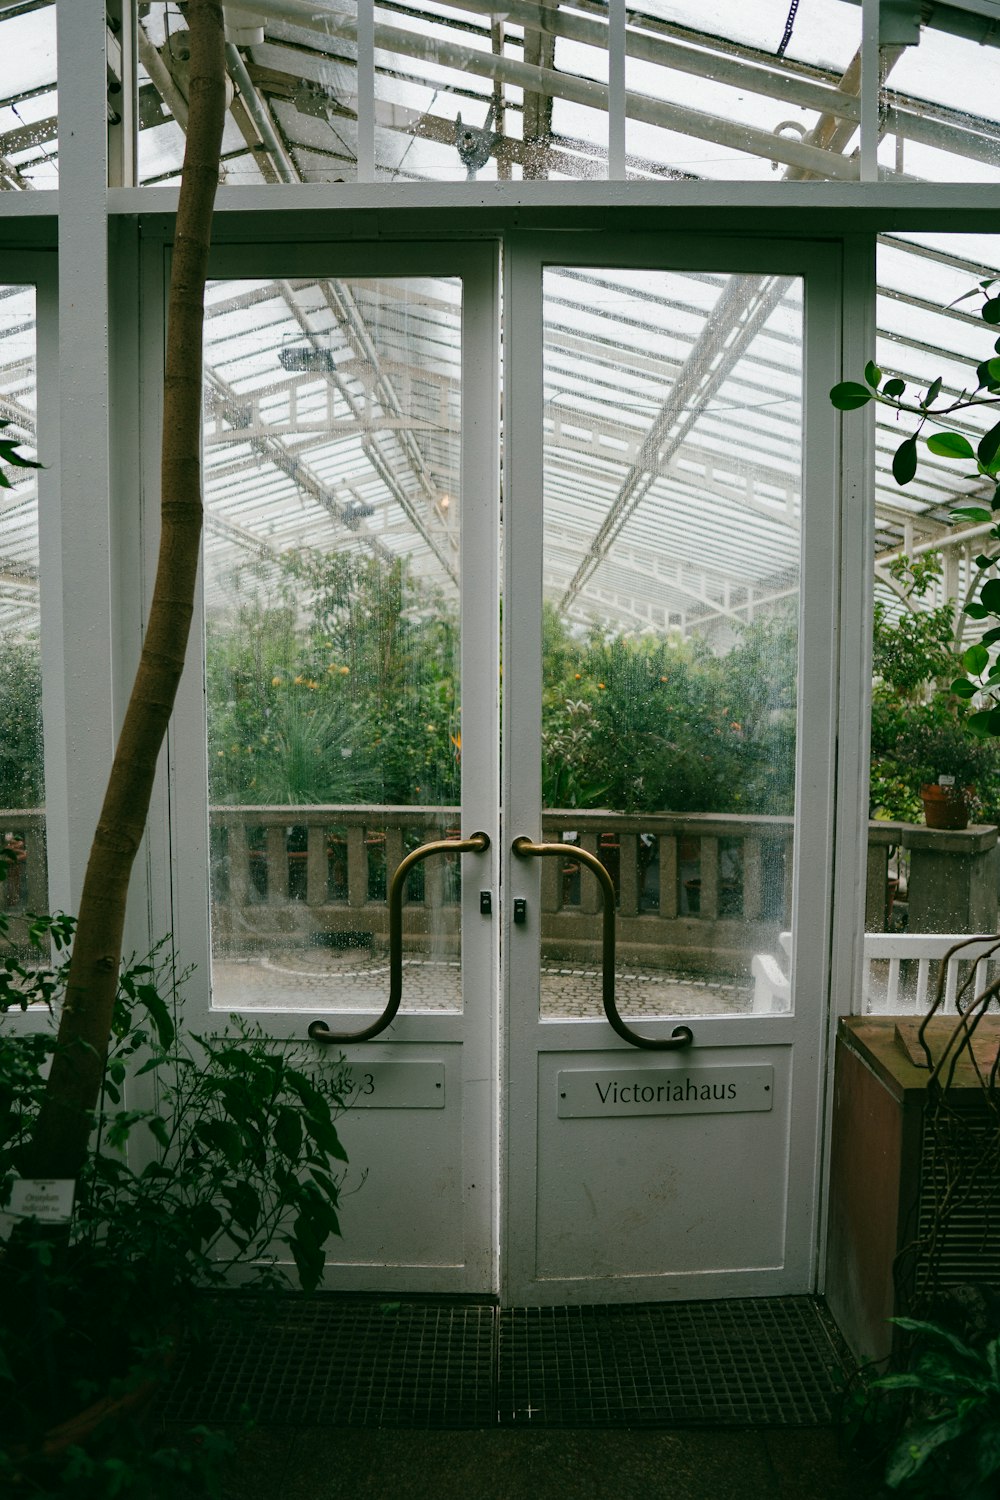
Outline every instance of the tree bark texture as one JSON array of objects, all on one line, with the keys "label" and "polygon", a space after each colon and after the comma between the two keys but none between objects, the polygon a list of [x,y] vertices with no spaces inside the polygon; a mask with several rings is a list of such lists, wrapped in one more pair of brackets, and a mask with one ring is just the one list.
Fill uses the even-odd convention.
[{"label": "tree bark texture", "polygon": [[183,669],[194,604],[202,522],[202,350],[205,280],[226,105],[226,79],[222,6],[219,0],[188,0],[187,20],[190,37],[189,112],[169,288],[161,468],[161,531],[156,579],[140,659],[87,865],[55,1056],[36,1130],[24,1164],[25,1176],[75,1179],[85,1159],[108,1048],[121,956],[127,894],[132,868],[145,829],[157,763]]}]

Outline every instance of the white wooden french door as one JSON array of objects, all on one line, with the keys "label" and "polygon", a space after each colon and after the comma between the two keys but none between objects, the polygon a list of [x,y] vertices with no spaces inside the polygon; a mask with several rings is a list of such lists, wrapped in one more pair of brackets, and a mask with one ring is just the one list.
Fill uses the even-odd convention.
[{"label": "white wooden french door", "polygon": [[[507,245],[505,293],[506,509],[504,752],[504,1036],[501,1252],[504,1297],[516,1304],[642,1300],[803,1292],[814,1287],[832,863],[838,540],[835,423],[827,398],[838,346],[833,262],[820,247],[673,239],[641,242],[526,235]],[[700,892],[716,905],[715,942],[728,947],[732,986],[681,980],[691,961],[681,944],[706,916],[685,911],[683,830],[658,836],[659,891],[652,911],[620,891],[617,1003],[595,948],[583,958],[570,937],[562,890],[586,840],[561,827],[569,858],[531,851],[544,837],[540,739],[542,692],[551,693],[540,641],[545,600],[583,637],[632,607],[635,639],[649,632],[635,602],[659,575],[664,597],[688,593],[692,607],[659,621],[659,632],[697,637],[701,619],[713,625],[706,648],[721,656],[758,612],[778,614],[796,637],[795,742],[787,779],[795,788],[791,846],[768,879],[758,834],[789,825],[750,817],[737,840],[734,909],[723,908],[725,839],[700,837]],[[793,1003],[781,1014],[755,1014],[751,967],[754,944],[794,953]],[[579,684],[596,715],[611,681]],[[627,821],[633,854],[645,824],[639,810]],[[618,755],[637,758],[643,749],[624,732]],[[604,1010],[628,1013],[619,1036]],[[654,673],[638,691],[663,691]],[[594,939],[601,919],[592,900]]]},{"label": "white wooden french door", "polygon": [[[503,375],[498,246],[447,243],[235,248],[216,251],[206,344],[209,387],[205,622],[209,625],[234,606],[212,541],[258,543],[257,581],[288,545],[396,557],[456,612],[461,805],[439,818],[368,789],[365,806],[256,806],[206,793],[203,677],[190,674],[173,744],[175,930],[207,982],[194,985],[208,1019],[243,1010],[276,1038],[311,1040],[321,1066],[344,1054],[356,1089],[341,1129],[350,1160],[341,1239],[328,1247],[330,1288],[495,1294],[515,1304],[800,1293],[815,1285],[823,1046],[827,1011],[835,734],[838,513],[834,417],[827,400],[839,324],[833,261],[820,246],[515,234],[503,246]],[[575,831],[569,805],[542,807],[543,618],[551,610],[570,650],[601,631],[724,658],[755,618],[780,615],[794,654],[786,702],[789,807],[710,834],[695,807],[674,827],[668,787],[661,805],[613,803]],[[385,958],[384,890],[371,883],[375,847],[389,878],[408,847],[482,834],[454,874],[447,930],[417,923],[411,886],[400,967]],[[792,1004],[780,1015],[755,1011],[751,967],[755,945],[791,964]],[[287,538],[288,497],[262,486],[256,510],[241,487],[268,466],[296,484],[309,525]],[[620,868],[604,882],[618,919],[604,928],[592,858],[618,839]],[[365,1036],[389,1001],[391,983],[401,1004],[386,1030]],[[308,946],[318,936],[339,954],[320,964]],[[609,753],[626,759],[651,749],[626,740]],[[395,443],[408,470],[402,484],[389,463]],[[372,953],[353,953],[368,928],[377,936]],[[505,420],[501,499],[500,408]]]}]

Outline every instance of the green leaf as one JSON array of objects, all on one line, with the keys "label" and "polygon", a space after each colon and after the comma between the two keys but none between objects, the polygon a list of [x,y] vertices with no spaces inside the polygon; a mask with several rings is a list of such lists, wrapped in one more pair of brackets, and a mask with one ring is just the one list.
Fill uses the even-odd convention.
[{"label": "green leaf", "polygon": [[962,656],[962,665],[971,676],[980,676],[990,663],[990,653],[986,647],[977,643],[967,649]]},{"label": "green leaf", "polygon": [[980,602],[990,612],[1000,613],[1000,578],[994,578],[986,581],[982,586],[979,593]]},{"label": "green leaf", "polygon": [[227,1121],[209,1119],[199,1121],[195,1127],[194,1133],[204,1146],[212,1152],[220,1151],[228,1165],[235,1168],[240,1165],[243,1154],[243,1143],[241,1134],[235,1125]]},{"label": "green leaf", "polygon": [[219,1209],[211,1203],[199,1202],[188,1206],[187,1215],[189,1221],[202,1243],[207,1243],[217,1234],[223,1223],[222,1215]]},{"label": "green leaf", "polygon": [[989,1426],[985,1426],[978,1436],[977,1447],[977,1473],[979,1478],[984,1480],[992,1477],[1000,1471],[1000,1426],[994,1420]]},{"label": "green leaf", "polygon": [[906,382],[898,377],[894,377],[887,381],[883,389],[883,395],[893,398],[898,398],[905,392],[906,386]]},{"label": "green leaf", "polygon": [[14,440],[0,439],[0,460],[16,467],[35,469],[39,469],[43,467],[40,463],[26,458],[16,452],[19,442]]},{"label": "green leaf", "polygon": [[977,378],[979,387],[993,390],[1000,387],[1000,359],[995,357],[982,362],[977,365]]},{"label": "green leaf", "polygon": [[968,731],[980,738],[996,737],[1000,736],[1000,709],[994,708],[980,711],[970,715],[963,721]]},{"label": "green leaf", "polygon": [[885,1482],[892,1488],[897,1488],[906,1480],[918,1472],[930,1455],[944,1444],[961,1435],[965,1429],[965,1423],[962,1417],[950,1416],[942,1420],[934,1420],[909,1427],[904,1432],[903,1437],[891,1456],[886,1469]]},{"label": "green leaf", "polygon": [[279,1112],[274,1125],[274,1139],[278,1148],[287,1159],[294,1162],[298,1159],[301,1150],[302,1138],[302,1122],[298,1111],[284,1106]]},{"label": "green leaf", "polygon": [[898,485],[902,486],[910,482],[916,473],[917,465],[917,445],[915,437],[909,437],[900,444],[893,457],[892,464],[892,474]]},{"label": "green leaf", "polygon": [[166,1121],[160,1115],[152,1115],[147,1118],[147,1126],[153,1136],[163,1149],[167,1149],[170,1142],[170,1132]]},{"label": "green leaf", "polygon": [[334,1125],[331,1120],[315,1115],[307,1115],[305,1123],[308,1133],[320,1151],[327,1157],[346,1162],[347,1156]]},{"label": "green leaf", "polygon": [[964,698],[972,698],[975,694],[977,690],[976,686],[966,678],[957,678],[951,684],[950,691],[957,696]]},{"label": "green leaf", "polygon": [[261,1218],[261,1204],[258,1196],[248,1182],[238,1180],[233,1185],[221,1187],[221,1195],[228,1205],[234,1222],[249,1235],[254,1235]]},{"label": "green leaf", "polygon": [[990,611],[982,605],[973,602],[965,606],[963,611],[969,618],[976,619],[983,619],[989,616]]},{"label": "green leaf", "polygon": [[861,408],[873,399],[873,393],[869,388],[857,382],[847,381],[835,385],[830,392],[830,399],[835,408],[845,411]]},{"label": "green leaf", "polygon": [[988,646],[1000,640],[1000,627],[995,627],[985,632],[981,637],[981,642],[984,646]]},{"label": "green leaf", "polygon": [[975,564],[979,570],[986,570],[994,565],[996,558],[987,554],[979,554],[975,559]]},{"label": "green leaf", "polygon": [[172,1045],[175,1035],[175,1027],[167,1005],[153,984],[141,984],[136,987],[136,997],[145,1007],[154,1025],[160,1045],[163,1049],[167,1049]]},{"label": "green leaf", "polygon": [[971,458],[975,456],[973,449],[967,438],[960,434],[952,432],[941,432],[933,434],[927,438],[927,447],[934,454],[950,458]]},{"label": "green leaf", "polygon": [[981,438],[976,451],[979,461],[985,467],[989,467],[1000,452],[1000,422],[998,422]]},{"label": "green leaf", "polygon": [[920,403],[921,407],[925,409],[932,405],[937,398],[941,391],[943,383],[942,377],[937,377],[931,384],[927,391],[925,396]]},{"label": "green leaf", "polygon": [[872,360],[866,363],[864,374],[866,380],[873,389],[877,389],[881,382],[882,378],[882,372]]},{"label": "green leaf", "polygon": [[981,310],[981,315],[984,321],[991,325],[1000,324],[1000,298],[990,298],[984,304]]}]

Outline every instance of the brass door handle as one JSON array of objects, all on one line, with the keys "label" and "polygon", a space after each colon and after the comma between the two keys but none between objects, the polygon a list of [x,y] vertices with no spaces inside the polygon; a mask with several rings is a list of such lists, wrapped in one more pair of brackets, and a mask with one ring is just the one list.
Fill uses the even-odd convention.
[{"label": "brass door handle", "polygon": [[606,868],[595,855],[576,846],[563,843],[536,843],[526,836],[520,836],[513,841],[512,850],[517,857],[550,857],[570,858],[592,870],[597,877],[602,892],[603,910],[602,954],[602,999],[607,1020],[620,1037],[634,1047],[652,1050],[675,1050],[691,1045],[694,1034],[688,1026],[677,1026],[669,1038],[648,1037],[634,1031],[622,1018],[617,1009],[615,997],[615,912],[616,900],[613,882]]},{"label": "brass door handle", "polygon": [[428,842],[411,851],[398,865],[391,879],[388,896],[390,992],[387,1005],[379,1017],[360,1031],[346,1033],[332,1031],[323,1020],[315,1020],[307,1027],[310,1039],[326,1044],[334,1044],[369,1040],[389,1027],[397,1013],[402,999],[403,961],[402,901],[406,877],[416,864],[433,854],[478,852],[485,853],[490,847],[490,837],[484,832],[476,832],[465,840],[447,839]]}]

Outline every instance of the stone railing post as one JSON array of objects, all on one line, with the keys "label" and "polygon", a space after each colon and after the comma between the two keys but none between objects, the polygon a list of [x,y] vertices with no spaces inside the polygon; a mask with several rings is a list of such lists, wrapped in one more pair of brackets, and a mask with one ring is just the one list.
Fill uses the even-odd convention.
[{"label": "stone railing post", "polygon": [[[591,871],[581,870],[580,893],[580,904],[578,909],[581,914],[591,916],[603,909],[602,893],[596,876]],[[595,832],[586,831],[580,835],[580,847],[599,858],[599,835]]]},{"label": "stone railing post", "polygon": [[247,838],[247,823],[227,817],[225,821],[229,885],[229,900],[234,907],[244,907],[252,898],[249,849]]},{"label": "stone railing post", "polygon": [[998,901],[996,854],[998,831],[995,826],[979,825],[956,831],[935,830],[915,825],[902,825],[902,844],[910,853],[908,900],[909,917],[908,931],[916,932],[993,933],[998,929]]},{"label": "stone railing post", "polygon": [[266,863],[267,897],[268,905],[283,905],[288,901],[289,895],[287,837],[285,827],[270,825],[266,829]]},{"label": "stone railing post", "polygon": [[[396,870],[404,857],[404,849],[403,828],[397,824],[386,828],[384,850],[386,885],[387,894]],[[407,900],[407,894],[404,888],[403,895],[403,905]]]},{"label": "stone railing post", "polygon": [[700,840],[700,895],[698,916],[702,919],[714,920],[718,917],[719,893],[719,842],[716,837],[702,836]]},{"label": "stone railing post", "polygon": [[639,839],[636,833],[622,833],[619,837],[619,914],[624,917],[638,916],[640,905],[638,857]]},{"label": "stone railing post", "polygon": [[350,826],[347,831],[348,891],[348,905],[354,908],[365,906],[368,898],[368,862],[364,826]]},{"label": "stone railing post", "polygon": [[747,836],[742,842],[742,910],[744,921],[757,921],[761,918],[763,907],[763,849],[761,839]]},{"label": "stone railing post", "polygon": [[678,913],[678,837],[672,833],[661,833],[658,838],[659,886],[659,902],[658,913],[660,918],[666,920],[676,920]]},{"label": "stone railing post", "polygon": [[327,832],[325,826],[310,821],[307,826],[306,898],[308,906],[316,906],[325,904],[327,900],[329,879],[328,871]]}]

